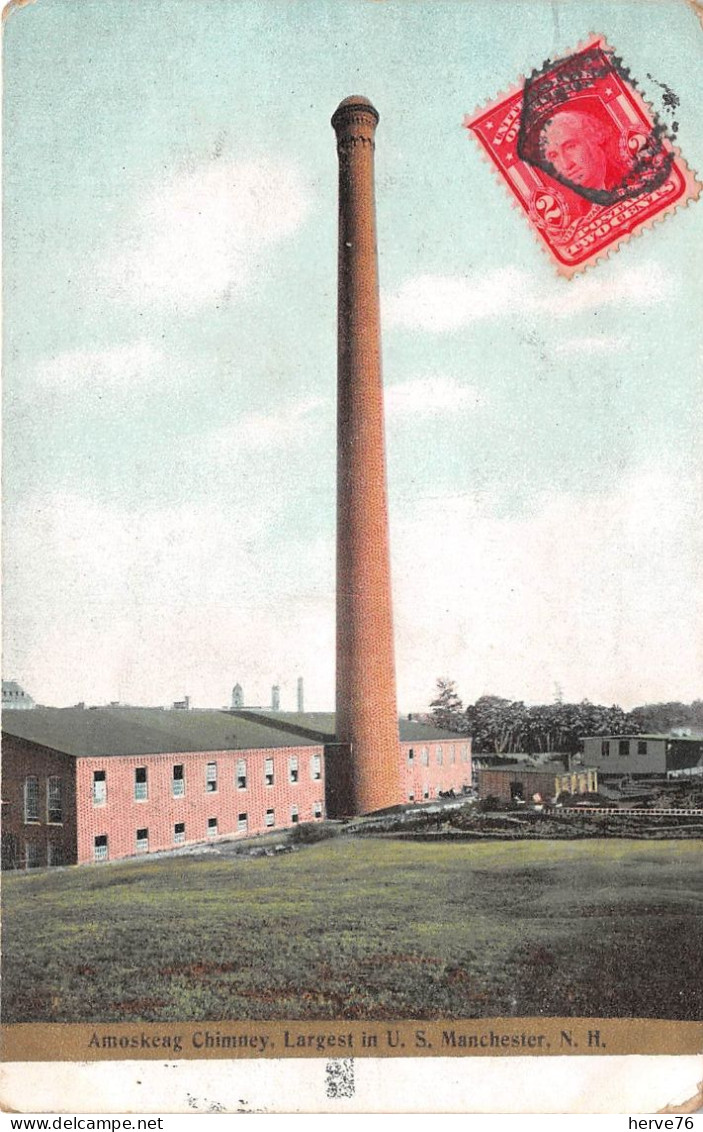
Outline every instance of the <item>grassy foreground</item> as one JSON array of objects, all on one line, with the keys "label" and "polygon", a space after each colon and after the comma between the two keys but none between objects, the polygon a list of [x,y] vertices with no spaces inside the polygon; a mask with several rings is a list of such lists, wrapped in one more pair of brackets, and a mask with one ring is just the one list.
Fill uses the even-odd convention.
[{"label": "grassy foreground", "polygon": [[173,858],[5,877],[4,886],[4,1021],[64,1021],[474,1017],[537,1015],[694,1019],[700,1017],[703,975],[701,842],[631,841],[428,844],[341,838],[275,858]]}]

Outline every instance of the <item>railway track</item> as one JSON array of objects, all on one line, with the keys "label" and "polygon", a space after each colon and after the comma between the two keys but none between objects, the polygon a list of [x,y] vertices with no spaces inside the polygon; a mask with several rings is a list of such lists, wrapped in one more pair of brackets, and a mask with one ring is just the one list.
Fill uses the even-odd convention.
[{"label": "railway track", "polygon": [[585,814],[599,814],[610,817],[614,816],[623,817],[638,816],[653,817],[657,816],[672,817],[703,817],[703,809],[614,809],[602,807],[580,807],[562,807],[554,813]]}]

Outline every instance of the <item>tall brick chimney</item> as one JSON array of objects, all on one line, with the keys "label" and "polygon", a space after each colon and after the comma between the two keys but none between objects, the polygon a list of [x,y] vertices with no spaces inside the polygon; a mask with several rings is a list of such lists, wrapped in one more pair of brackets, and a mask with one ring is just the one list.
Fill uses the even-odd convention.
[{"label": "tall brick chimney", "polygon": [[337,600],[336,742],[348,747],[351,764],[348,789],[349,812],[366,813],[402,802],[394,655],[386,484],[379,297],[374,190],[374,135],[380,115],[365,97],[352,96],[342,101],[331,120],[337,136],[339,167],[338,321]]}]

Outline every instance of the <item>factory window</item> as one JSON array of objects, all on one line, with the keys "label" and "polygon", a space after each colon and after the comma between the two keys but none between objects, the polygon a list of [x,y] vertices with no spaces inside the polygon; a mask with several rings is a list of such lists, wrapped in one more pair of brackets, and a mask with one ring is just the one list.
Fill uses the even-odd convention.
[{"label": "factory window", "polygon": [[173,765],[172,782],[172,793],[174,797],[184,796],[185,792],[184,767],[182,763]]},{"label": "factory window", "polygon": [[47,847],[47,864],[52,867],[61,866],[64,864],[64,858],[63,847],[61,844],[49,841]]},{"label": "factory window", "polygon": [[266,786],[274,786],[274,762],[273,758],[268,758],[265,760],[264,777]]},{"label": "factory window", "polygon": [[603,740],[601,744],[601,754],[603,758],[608,758],[610,755],[610,742],[607,740]]},{"label": "factory window", "polygon": [[247,767],[245,759],[240,759],[237,761],[236,776],[236,781],[237,789],[243,790],[247,788]]},{"label": "factory window", "polygon": [[216,836],[218,832],[218,821],[217,817],[208,818],[207,829],[207,836],[212,837]]},{"label": "factory window", "polygon": [[427,766],[429,765],[429,747],[423,746],[421,753],[421,759],[422,765]]},{"label": "factory window", "polygon": [[209,762],[206,767],[206,792],[217,792],[217,762]]},{"label": "factory window", "polygon": [[454,764],[456,760],[455,753],[455,746],[453,743],[450,747],[450,763]]},{"label": "factory window", "polygon": [[25,842],[25,866],[27,869],[40,867],[41,859],[40,846],[33,842]]},{"label": "factory window", "polygon": [[464,764],[468,762],[468,747],[465,743],[461,748],[461,760]]},{"label": "factory window", "polygon": [[640,756],[647,756],[647,740],[639,740],[637,746],[637,754]]},{"label": "factory window", "polygon": [[299,775],[298,764],[298,756],[291,756],[289,759],[289,779],[291,784],[297,783]]},{"label": "factory window", "polygon": [[441,746],[437,744],[436,749],[436,759],[437,765],[443,765],[443,750]]},{"label": "factory window", "polygon": [[97,770],[93,772],[93,805],[102,805],[106,803],[106,772],[103,770]]},{"label": "factory window", "polygon": [[108,840],[107,835],[97,835],[94,839],[94,860],[99,861],[108,860]]},{"label": "factory window", "polygon": [[407,759],[408,763],[413,763],[414,761],[414,750],[413,748],[409,748],[407,754]]},{"label": "factory window", "polygon": [[322,818],[322,802],[318,801],[313,804],[313,816],[316,818]]},{"label": "factory window", "polygon": [[429,789],[426,785],[423,790],[423,799],[425,800],[429,799],[430,794]]},{"label": "factory window", "polygon": [[173,839],[176,844],[184,843],[186,839],[185,824],[184,822],[179,822],[174,824],[174,835]]},{"label": "factory window", "polygon": [[148,842],[148,829],[144,828],[136,830],[136,853],[144,853],[148,852],[149,845]]},{"label": "factory window", "polygon": [[137,767],[135,770],[135,781],[134,794],[135,800],[146,800],[148,796],[147,775],[147,767]]},{"label": "factory window", "polygon": [[39,782],[37,777],[30,776],[25,779],[24,788],[24,823],[39,822]]},{"label": "factory window", "polygon": [[311,776],[312,780],[321,780],[321,757],[318,753],[311,756]]},{"label": "factory window", "polygon": [[414,802],[415,798],[415,797],[413,793],[409,793],[411,794],[408,794],[408,801],[410,802]]},{"label": "factory window", "polygon": [[62,779],[58,776],[52,776],[47,779],[47,822],[51,824],[61,824],[63,820],[62,793]]},{"label": "factory window", "polygon": [[625,757],[629,756],[630,752],[630,744],[629,740],[625,739],[619,741],[619,757]]},{"label": "factory window", "polygon": [[248,821],[247,812],[238,814],[237,828],[237,832],[243,833],[247,832],[248,825]]},{"label": "factory window", "polygon": [[274,809],[267,809],[265,816],[265,827],[272,827],[275,822],[275,813]]},{"label": "factory window", "polygon": [[299,822],[299,812],[297,806],[293,806],[291,810],[291,822],[295,824]]}]

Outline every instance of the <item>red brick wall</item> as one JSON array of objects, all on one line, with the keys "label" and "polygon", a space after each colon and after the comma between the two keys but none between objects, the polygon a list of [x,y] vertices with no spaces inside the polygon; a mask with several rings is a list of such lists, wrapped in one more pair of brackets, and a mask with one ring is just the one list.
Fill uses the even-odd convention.
[{"label": "red brick wall", "polygon": [[[438,797],[440,791],[446,792],[450,790],[460,793],[464,785],[471,786],[471,740],[467,737],[460,740],[437,740],[430,742],[418,741],[401,743],[401,774],[404,786],[404,802],[410,801],[411,794],[416,802]],[[441,763],[437,758],[441,750]]]},{"label": "red brick wall", "polygon": [[[247,829],[243,837],[293,825],[292,808],[297,805],[299,823],[315,820],[314,805],[321,802],[324,815],[324,762],[322,746],[237,751],[180,753],[139,756],[119,756],[82,758],[78,760],[77,787],[79,802],[78,825],[78,862],[94,861],[94,838],[107,834],[109,860],[137,854],[136,833],[138,829],[148,829],[148,851],[178,848],[174,840],[174,824],[185,822],[185,844],[208,841],[208,819],[217,818],[217,836],[237,834],[238,814],[247,813]],[[106,802],[97,806],[93,801],[93,771],[106,771]],[[135,769],[147,767],[147,800],[135,800]],[[174,765],[184,766],[185,794],[174,797],[172,786]],[[217,791],[206,791],[206,766],[213,762],[217,764]],[[247,765],[247,789],[238,789],[236,783],[237,762],[245,758]],[[274,785],[268,787],[264,781],[266,759],[274,759]],[[292,756],[298,759],[298,782],[290,783],[289,760]],[[320,780],[311,777],[311,761],[314,754],[320,757]],[[274,809],[274,826],[267,826],[265,819],[267,809]]]},{"label": "red brick wall", "polygon": [[[73,864],[77,861],[76,794],[76,764],[74,758],[10,736],[3,736],[2,750],[2,843],[4,868],[25,867],[32,860],[38,867],[50,864]],[[50,776],[61,779],[61,795],[62,823],[49,822],[47,808],[47,781]],[[25,822],[24,789],[26,779],[31,776],[38,780],[38,821]]]}]

